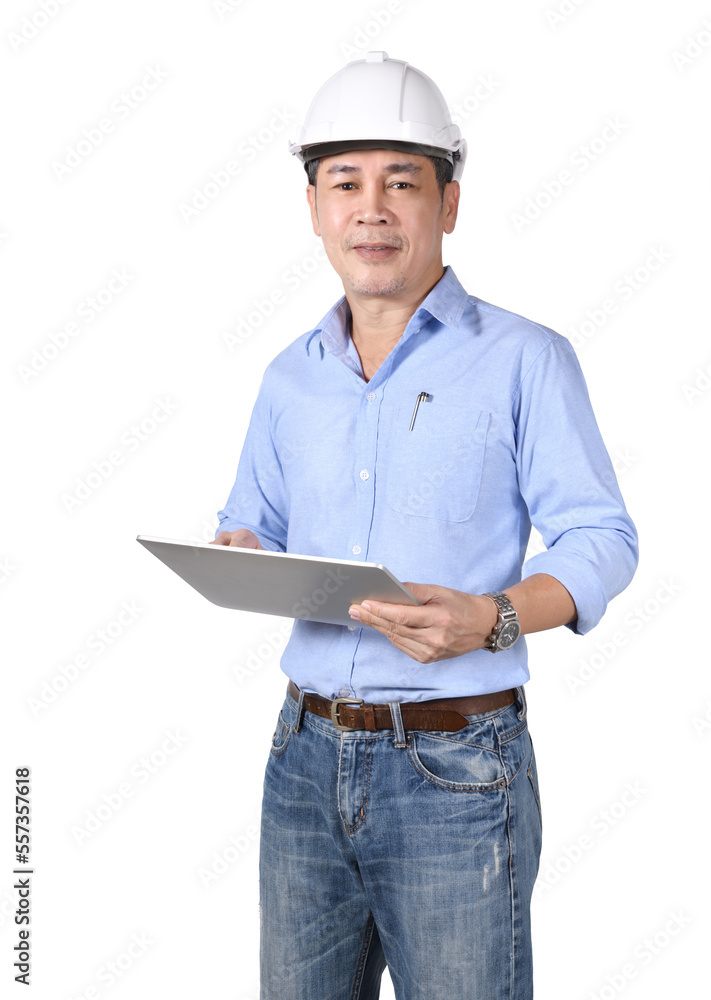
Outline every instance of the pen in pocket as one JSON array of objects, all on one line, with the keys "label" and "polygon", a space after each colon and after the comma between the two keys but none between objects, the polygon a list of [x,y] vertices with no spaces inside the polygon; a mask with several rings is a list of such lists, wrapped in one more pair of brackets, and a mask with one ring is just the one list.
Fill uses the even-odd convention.
[{"label": "pen in pocket", "polygon": [[429,395],[427,392],[420,392],[417,397],[415,406],[409,430],[412,431],[413,429],[417,413],[420,402],[426,401]]}]

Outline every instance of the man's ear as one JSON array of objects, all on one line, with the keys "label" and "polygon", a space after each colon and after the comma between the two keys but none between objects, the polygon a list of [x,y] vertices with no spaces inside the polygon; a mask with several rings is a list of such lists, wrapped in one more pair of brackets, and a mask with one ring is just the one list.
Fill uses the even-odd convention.
[{"label": "man's ear", "polygon": [[310,209],[313,229],[316,236],[321,236],[316,205],[316,189],[315,185],[308,184],[306,191],[307,199]]},{"label": "man's ear", "polygon": [[454,230],[457,218],[460,193],[460,186],[458,181],[453,181],[448,183],[445,187],[442,211],[443,211],[443,232],[449,234]]}]

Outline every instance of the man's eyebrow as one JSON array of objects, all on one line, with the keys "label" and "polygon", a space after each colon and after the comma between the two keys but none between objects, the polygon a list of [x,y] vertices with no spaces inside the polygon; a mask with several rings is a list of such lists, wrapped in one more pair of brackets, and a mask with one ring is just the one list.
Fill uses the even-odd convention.
[{"label": "man's eyebrow", "polygon": [[[383,167],[383,172],[387,174],[414,174],[421,171],[422,167],[410,161],[405,162],[388,164]],[[326,174],[334,174],[341,173],[348,174],[360,172],[361,168],[357,165],[346,163],[335,163],[326,170]]]}]

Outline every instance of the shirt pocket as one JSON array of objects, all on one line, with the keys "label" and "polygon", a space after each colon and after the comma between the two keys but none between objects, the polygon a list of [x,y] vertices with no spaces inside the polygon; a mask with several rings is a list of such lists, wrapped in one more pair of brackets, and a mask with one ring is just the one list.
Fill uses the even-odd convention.
[{"label": "shirt pocket", "polygon": [[488,412],[477,410],[463,404],[442,402],[432,399],[420,403],[412,431],[410,427],[415,401],[402,402],[397,409],[394,423],[388,435],[386,501],[392,509],[402,514],[452,521],[465,521],[473,515],[479,494],[490,416]]}]

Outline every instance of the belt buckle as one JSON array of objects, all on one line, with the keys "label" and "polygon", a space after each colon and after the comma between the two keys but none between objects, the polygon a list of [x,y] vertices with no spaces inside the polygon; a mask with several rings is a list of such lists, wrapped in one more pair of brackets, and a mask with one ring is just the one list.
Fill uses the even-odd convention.
[{"label": "belt buckle", "polygon": [[339,697],[332,700],[330,710],[331,720],[336,728],[342,731],[356,731],[358,727],[351,727],[341,724],[339,720],[339,714],[338,709],[339,705],[345,703],[353,705],[355,704],[362,706],[364,703],[363,699],[350,698],[346,697]]}]

